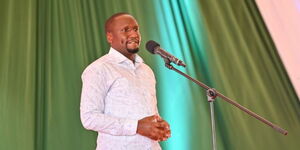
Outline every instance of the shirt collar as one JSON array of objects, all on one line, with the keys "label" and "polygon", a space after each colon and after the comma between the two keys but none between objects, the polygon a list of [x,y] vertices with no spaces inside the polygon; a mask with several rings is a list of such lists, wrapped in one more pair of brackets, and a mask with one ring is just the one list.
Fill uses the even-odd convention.
[{"label": "shirt collar", "polygon": [[[109,55],[112,55],[117,63],[121,63],[125,61],[132,61],[130,60],[118,51],[111,47],[109,51]],[[137,54],[135,56],[135,61],[133,62],[138,63],[143,63],[143,59]]]}]

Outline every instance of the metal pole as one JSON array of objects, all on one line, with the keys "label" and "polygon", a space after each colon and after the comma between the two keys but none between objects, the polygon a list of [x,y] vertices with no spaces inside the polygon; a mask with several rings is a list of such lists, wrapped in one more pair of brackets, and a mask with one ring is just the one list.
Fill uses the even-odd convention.
[{"label": "metal pole", "polygon": [[215,90],[213,89],[208,89],[207,92],[207,97],[208,101],[210,104],[210,109],[211,125],[212,141],[212,148],[213,150],[217,150],[216,132],[215,125],[214,107],[214,102],[217,95]]},{"label": "metal pole", "polygon": [[[245,112],[251,116],[262,122],[271,127],[275,130],[279,132],[284,135],[287,135],[288,133],[288,131],[275,124],[274,124],[266,119],[253,112],[245,107],[236,102],[229,98],[225,96],[221,93],[217,91],[215,91],[218,97],[222,98],[222,100],[224,100],[229,103],[233,105],[241,110]],[[166,62],[165,66],[170,69],[182,75],[193,82],[207,90],[211,88],[210,87],[199,81],[182,72],[174,67],[170,64]]]}]

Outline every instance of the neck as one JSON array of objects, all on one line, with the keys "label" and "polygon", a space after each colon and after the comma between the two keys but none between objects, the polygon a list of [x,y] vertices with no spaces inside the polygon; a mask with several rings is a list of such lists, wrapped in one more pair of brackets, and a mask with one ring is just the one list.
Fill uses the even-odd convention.
[{"label": "neck", "polygon": [[129,59],[134,63],[135,63],[135,58],[136,54],[132,54],[128,55],[127,56],[123,54],[123,55]]},{"label": "neck", "polygon": [[136,53],[131,53],[126,50],[118,50],[117,48],[113,48],[122,54],[124,56],[130,60],[134,63],[135,63],[135,61]]},{"label": "neck", "polygon": [[120,53],[130,60],[134,63],[135,61],[136,54],[134,53],[126,53],[119,51]]}]

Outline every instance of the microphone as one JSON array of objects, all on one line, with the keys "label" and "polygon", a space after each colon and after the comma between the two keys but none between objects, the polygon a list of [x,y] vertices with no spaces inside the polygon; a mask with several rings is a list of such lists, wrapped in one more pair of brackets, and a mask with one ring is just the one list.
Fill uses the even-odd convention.
[{"label": "microphone", "polygon": [[150,53],[154,54],[158,54],[163,58],[180,66],[186,67],[185,63],[169,53],[161,48],[160,49],[160,44],[159,44],[156,42],[152,40],[151,40],[146,43],[146,48]]}]

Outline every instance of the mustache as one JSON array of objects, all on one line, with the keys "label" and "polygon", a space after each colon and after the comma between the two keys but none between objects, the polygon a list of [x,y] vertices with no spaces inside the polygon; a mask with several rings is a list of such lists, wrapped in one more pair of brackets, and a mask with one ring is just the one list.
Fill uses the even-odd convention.
[{"label": "mustache", "polygon": [[139,38],[131,38],[127,40],[126,43],[130,42],[134,42],[139,43],[140,42]]}]

